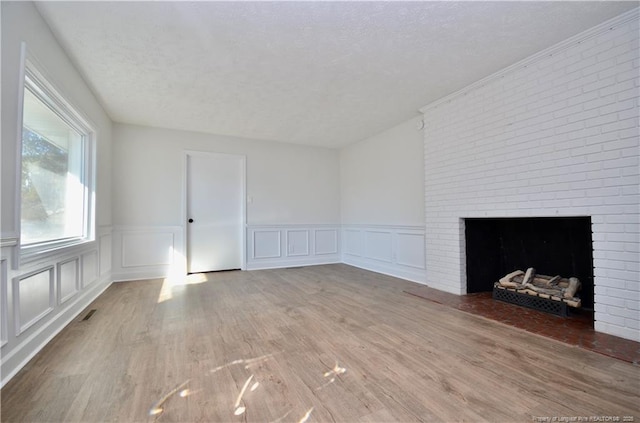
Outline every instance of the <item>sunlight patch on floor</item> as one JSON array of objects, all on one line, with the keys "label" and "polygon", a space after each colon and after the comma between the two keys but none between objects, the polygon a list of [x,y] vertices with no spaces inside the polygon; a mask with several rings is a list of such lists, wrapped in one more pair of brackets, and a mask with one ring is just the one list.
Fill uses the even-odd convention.
[{"label": "sunlight patch on floor", "polygon": [[195,273],[197,274],[181,275],[182,276],[174,275],[164,279],[157,301],[158,304],[173,299],[173,289],[176,287],[199,284],[207,282],[209,281],[205,273]]},{"label": "sunlight patch on floor", "polygon": [[[261,376],[251,373],[247,378],[239,391],[230,411],[236,416],[241,416],[245,419],[250,407],[250,397],[260,388],[264,386],[263,383],[266,379],[261,382],[256,380]],[[168,400],[175,396],[182,398],[201,393],[202,389],[194,390],[186,386],[190,383],[190,379],[175,387],[151,406],[148,415],[156,417],[164,413]],[[208,374],[210,376],[224,369],[234,366],[239,365],[243,367],[247,370],[253,367],[257,367],[254,371],[262,368],[262,364],[267,361],[273,359],[274,353],[247,359],[237,359],[211,369]],[[316,391],[324,388],[336,381],[337,377],[347,372],[346,367],[342,367],[336,360],[334,367],[321,374],[326,382],[314,390]],[[305,423],[309,421],[314,410],[312,406],[299,418],[298,423]],[[277,423],[285,419],[295,412],[294,407],[284,412],[286,413],[279,418],[270,422]],[[260,392],[266,392],[261,389]]]}]

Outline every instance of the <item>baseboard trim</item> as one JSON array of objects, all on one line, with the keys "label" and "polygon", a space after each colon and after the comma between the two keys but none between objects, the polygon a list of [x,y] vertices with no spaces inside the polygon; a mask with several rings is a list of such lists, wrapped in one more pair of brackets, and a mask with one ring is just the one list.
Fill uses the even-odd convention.
[{"label": "baseboard trim", "polygon": [[247,264],[247,270],[261,270],[282,268],[295,267],[300,267],[316,265],[333,264],[341,263],[340,257],[336,256],[328,256],[326,257],[321,257],[300,259],[278,260],[274,260],[254,261]]},{"label": "baseboard trim", "polygon": [[168,269],[160,269],[156,270],[140,271],[124,272],[120,272],[112,275],[112,279],[114,283],[133,281],[145,280],[158,279],[163,279],[169,277],[170,273]]},{"label": "baseboard trim", "polygon": [[407,267],[395,264],[390,265],[382,263],[378,263],[371,260],[345,254],[342,263],[352,266],[371,271],[421,284],[426,285],[426,271],[422,269]]}]

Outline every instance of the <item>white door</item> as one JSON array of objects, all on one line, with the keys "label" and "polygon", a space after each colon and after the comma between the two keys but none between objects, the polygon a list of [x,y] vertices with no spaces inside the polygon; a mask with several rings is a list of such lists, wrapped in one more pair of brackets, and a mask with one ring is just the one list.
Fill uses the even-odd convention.
[{"label": "white door", "polygon": [[187,153],[187,260],[189,273],[236,269],[240,269],[242,265],[244,212],[243,202],[244,196],[244,156],[201,153]]}]

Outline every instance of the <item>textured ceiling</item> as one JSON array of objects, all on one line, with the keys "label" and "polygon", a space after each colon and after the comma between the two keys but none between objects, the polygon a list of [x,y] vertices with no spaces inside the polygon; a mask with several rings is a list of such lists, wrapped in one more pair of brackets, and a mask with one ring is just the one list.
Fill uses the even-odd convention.
[{"label": "textured ceiling", "polygon": [[340,147],[375,134],[416,115],[417,109],[515,62],[634,7],[638,2],[40,2],[36,5],[113,120],[118,122],[331,147]]}]

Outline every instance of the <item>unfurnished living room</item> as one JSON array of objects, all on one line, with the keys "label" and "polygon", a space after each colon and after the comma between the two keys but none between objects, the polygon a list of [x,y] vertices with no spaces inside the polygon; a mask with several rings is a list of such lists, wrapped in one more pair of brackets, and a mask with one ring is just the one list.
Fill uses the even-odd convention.
[{"label": "unfurnished living room", "polygon": [[0,419],[4,422],[640,422],[640,4],[636,1],[382,1],[38,2],[1,0],[1,89]]}]

